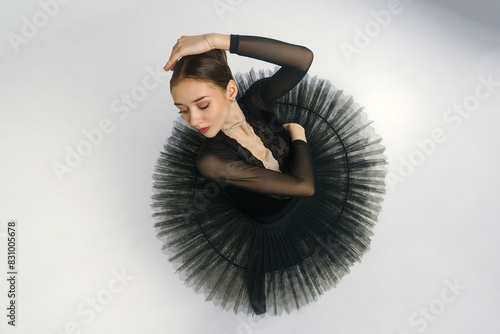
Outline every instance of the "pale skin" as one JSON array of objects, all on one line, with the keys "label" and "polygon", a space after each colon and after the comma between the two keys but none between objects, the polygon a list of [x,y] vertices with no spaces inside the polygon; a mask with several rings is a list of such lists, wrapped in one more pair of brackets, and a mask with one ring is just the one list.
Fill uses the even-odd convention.
[{"label": "pale skin", "polygon": [[[244,120],[245,117],[237,102],[233,102],[238,92],[237,84],[231,79],[225,89],[205,81],[193,79],[183,79],[175,86],[171,88],[171,94],[175,104],[179,109],[182,116],[186,122],[196,129],[209,128],[203,135],[209,138],[213,137],[222,129],[226,129]],[[165,71],[172,70],[177,60],[184,56],[203,53],[213,49],[229,50],[230,42],[230,35],[210,33],[205,35],[183,36],[178,39],[172,50],[171,56],[164,67]],[[258,159],[262,161],[265,167],[279,172],[279,166],[269,150],[265,147],[260,138],[255,133],[251,125],[247,122],[224,133],[228,136],[235,139],[241,145],[246,148]],[[283,125],[290,134],[292,140],[302,140],[307,142],[304,129],[299,123],[288,123]]]}]

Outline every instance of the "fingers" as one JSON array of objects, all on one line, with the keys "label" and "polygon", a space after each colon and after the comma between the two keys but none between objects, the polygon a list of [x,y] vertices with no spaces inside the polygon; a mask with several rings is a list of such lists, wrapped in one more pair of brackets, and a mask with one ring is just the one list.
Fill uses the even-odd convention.
[{"label": "fingers", "polygon": [[173,53],[172,53],[169,59],[164,67],[164,70],[167,71],[172,70],[175,65],[176,61],[181,58],[181,56],[180,52],[175,52]]},{"label": "fingers", "polygon": [[164,69],[165,71],[172,70],[175,65],[175,64],[182,56],[181,52],[179,50],[178,52],[172,53],[172,54],[164,67]]},{"label": "fingers", "polygon": [[175,63],[179,57],[176,55],[174,54],[173,53],[167,62],[163,69],[166,71],[172,70],[175,64]]},{"label": "fingers", "polygon": [[283,127],[287,128],[292,127],[302,129],[304,128],[298,123],[286,123],[282,125],[284,126]]},{"label": "fingers", "polygon": [[173,46],[170,58],[167,63],[164,67],[164,70],[168,71],[173,69],[176,63],[181,57],[189,55],[201,54],[208,51],[212,49],[208,42],[203,35],[185,36],[184,35],[179,38],[174,46]]},{"label": "fingers", "polygon": [[186,36],[180,36],[182,37],[177,40],[177,42],[172,48],[171,56],[170,57],[163,69],[166,71],[172,70],[177,60],[182,57],[181,53],[181,49],[183,42],[183,38]]},{"label": "fingers", "polygon": [[290,134],[293,137],[301,138],[305,137],[305,129],[298,123],[286,123],[282,125]]}]

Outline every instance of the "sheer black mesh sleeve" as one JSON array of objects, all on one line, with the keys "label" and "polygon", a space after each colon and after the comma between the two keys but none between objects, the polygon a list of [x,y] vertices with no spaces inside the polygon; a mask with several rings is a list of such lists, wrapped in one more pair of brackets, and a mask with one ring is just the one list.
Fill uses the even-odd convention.
[{"label": "sheer black mesh sleeve", "polygon": [[314,181],[311,157],[307,143],[302,140],[294,140],[291,145],[291,169],[289,173],[282,173],[264,168],[249,165],[243,161],[236,158],[234,154],[229,151],[217,150],[208,152],[197,159],[197,167],[201,174],[210,179],[216,180],[223,187],[228,184],[240,188],[260,193],[290,196],[310,196],[314,194]]},{"label": "sheer black mesh sleeve", "polygon": [[313,52],[304,46],[295,45],[272,39],[254,36],[249,36],[231,35],[230,52],[236,54],[266,61],[282,67],[272,76],[261,80],[259,89],[261,97],[267,106],[272,105],[272,102],[284,95],[297,85],[307,72],[313,60]]}]

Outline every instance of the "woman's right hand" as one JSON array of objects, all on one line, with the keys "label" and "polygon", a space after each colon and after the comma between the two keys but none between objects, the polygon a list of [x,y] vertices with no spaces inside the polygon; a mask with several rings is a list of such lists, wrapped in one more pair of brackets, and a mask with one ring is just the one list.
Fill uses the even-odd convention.
[{"label": "woman's right hand", "polygon": [[282,125],[290,134],[292,141],[296,139],[299,139],[304,141],[307,142],[305,132],[305,130],[300,124],[296,123],[286,123]]},{"label": "woman's right hand", "polygon": [[183,35],[178,39],[176,44],[173,46],[171,54],[169,59],[164,68],[165,71],[172,70],[177,60],[184,56],[204,53],[211,50],[212,48],[207,40],[205,35],[185,36]]}]

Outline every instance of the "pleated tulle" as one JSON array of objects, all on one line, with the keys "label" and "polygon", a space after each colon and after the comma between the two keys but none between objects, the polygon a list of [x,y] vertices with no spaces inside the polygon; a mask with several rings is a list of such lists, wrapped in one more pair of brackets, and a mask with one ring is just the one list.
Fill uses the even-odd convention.
[{"label": "pleated tulle", "polygon": [[[195,159],[205,136],[190,127],[180,118],[174,122],[172,132],[156,165],[153,202],[158,236],[164,241],[164,248],[187,284],[226,310],[231,308],[236,312],[280,314],[301,308],[336,285],[349,269],[368,250],[385,191],[384,180],[386,174],[384,148],[362,110],[352,99],[333,87],[328,81],[306,76],[294,89],[275,104],[274,111],[282,123],[298,122],[305,128],[314,168],[315,192],[313,196],[300,198],[298,203],[285,216],[270,224],[260,224],[232,205],[219,191],[216,183],[205,178],[196,171]],[[252,71],[234,76],[241,94],[256,80],[272,74]],[[251,308],[249,294],[265,301],[258,312],[253,304]]]}]

